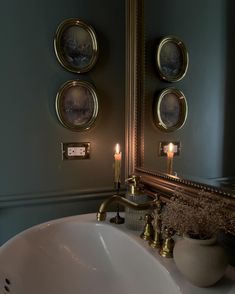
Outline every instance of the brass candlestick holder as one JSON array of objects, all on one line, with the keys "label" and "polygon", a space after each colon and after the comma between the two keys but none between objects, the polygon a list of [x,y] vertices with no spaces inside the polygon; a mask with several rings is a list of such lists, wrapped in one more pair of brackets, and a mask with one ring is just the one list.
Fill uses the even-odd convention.
[{"label": "brass candlestick holder", "polygon": [[[121,217],[119,213],[120,209],[119,204],[117,204],[116,212],[116,216],[110,219],[110,222],[116,224],[123,224],[125,221],[126,220],[122,217]],[[116,195],[118,196],[120,192],[120,182],[116,183],[115,184]]]}]

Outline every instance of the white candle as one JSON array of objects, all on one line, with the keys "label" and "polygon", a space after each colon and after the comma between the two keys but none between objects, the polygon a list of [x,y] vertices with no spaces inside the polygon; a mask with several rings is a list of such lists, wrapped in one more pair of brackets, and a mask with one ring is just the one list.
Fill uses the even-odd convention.
[{"label": "white candle", "polygon": [[167,153],[167,173],[169,174],[173,174],[173,165],[174,151],[174,147],[173,143],[169,143]]},{"label": "white candle", "polygon": [[115,158],[114,167],[114,182],[118,184],[119,183],[121,182],[121,163],[122,153],[120,151],[120,145],[118,144],[116,144],[115,149],[114,160]]}]

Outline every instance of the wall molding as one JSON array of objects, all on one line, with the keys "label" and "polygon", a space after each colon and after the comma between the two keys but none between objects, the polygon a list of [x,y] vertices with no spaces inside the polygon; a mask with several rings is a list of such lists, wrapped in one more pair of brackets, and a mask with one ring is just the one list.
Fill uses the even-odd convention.
[{"label": "wall molding", "polygon": [[[115,194],[115,190],[110,187],[105,187],[98,189],[88,189],[80,190],[80,189],[61,191],[55,191],[49,192],[35,193],[4,195],[0,196],[0,208],[13,207],[19,206],[34,205],[38,205],[51,203],[70,202],[77,202],[86,200],[99,200],[101,201],[106,198],[114,194]],[[125,191],[123,190],[121,193]]]}]

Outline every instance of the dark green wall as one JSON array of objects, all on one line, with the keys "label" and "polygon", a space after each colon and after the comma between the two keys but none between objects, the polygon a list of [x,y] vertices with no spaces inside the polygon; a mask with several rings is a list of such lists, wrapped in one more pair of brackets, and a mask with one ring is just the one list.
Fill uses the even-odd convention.
[{"label": "dark green wall", "polygon": [[[113,186],[113,156],[115,143],[119,142],[124,150],[124,105],[125,83],[125,1],[115,0],[63,0],[51,1],[13,0],[2,2],[0,13],[1,40],[0,53],[1,64],[0,75],[1,103],[0,112],[1,122],[0,127],[1,139],[0,152],[1,156],[0,165],[0,208],[0,221],[4,226],[4,232],[0,233],[1,242],[8,236],[23,228],[35,223],[51,218],[75,213],[94,211],[101,198],[112,192]],[[96,30],[100,50],[97,63],[87,74],[74,74],[63,69],[56,58],[53,47],[53,40],[55,32],[60,22],[68,18],[78,18],[90,24]],[[58,121],[54,107],[56,94],[60,86],[65,82],[74,79],[80,79],[90,82],[96,87],[99,101],[99,111],[98,118],[94,126],[90,130],[82,132],[73,132],[63,127]],[[91,142],[91,158],[87,160],[61,161],[61,142]],[[20,210],[24,204],[25,199],[31,201],[28,205],[33,205],[40,201],[41,206],[28,211],[20,221],[21,225],[14,225],[21,214]],[[73,203],[68,196],[68,201],[71,205],[71,209],[63,209],[62,203],[66,203],[66,195],[73,195]],[[47,201],[50,202],[50,212],[46,209]],[[85,192],[86,200],[79,201]],[[59,206],[52,203],[61,200]],[[8,207],[6,213],[3,207]],[[89,196],[93,199],[90,204]],[[18,210],[16,214],[15,204]],[[5,229],[9,224],[9,230]],[[7,218],[3,219],[6,214]]]},{"label": "dark green wall", "polygon": [[[171,1],[145,0],[145,31],[146,53],[146,89],[145,145],[145,158],[144,165],[147,169],[165,171],[166,167],[166,159],[158,157],[158,145],[160,141],[180,141],[182,145],[182,154],[174,160],[174,169],[178,174],[206,178],[213,178],[235,174],[235,169],[231,164],[231,157],[228,152],[234,150],[234,139],[231,132],[231,125],[234,125],[234,115],[230,115],[235,103],[231,104],[232,98],[231,88],[232,78],[228,79],[233,68],[231,63],[233,59],[231,49],[231,44],[234,40],[231,30],[232,26],[232,18],[231,5],[234,12],[234,5],[232,1],[216,0],[207,0],[189,1],[185,0]],[[187,74],[181,81],[174,83],[163,82],[159,77],[156,68],[154,58],[155,51],[160,38],[169,35],[174,35],[179,37],[186,45],[189,55],[189,65]],[[152,109],[153,104],[161,90],[168,87],[176,87],[184,93],[187,99],[189,111],[186,123],[182,129],[171,133],[164,133],[153,124]],[[230,114],[228,123],[228,111],[230,107]],[[224,150],[226,142],[228,151]],[[226,129],[230,124],[230,132]],[[228,91],[228,81],[231,85]]]}]

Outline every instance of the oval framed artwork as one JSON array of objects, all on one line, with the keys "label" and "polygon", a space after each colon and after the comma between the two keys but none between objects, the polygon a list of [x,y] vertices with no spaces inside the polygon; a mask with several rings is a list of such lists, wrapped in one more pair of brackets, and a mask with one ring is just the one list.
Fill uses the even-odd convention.
[{"label": "oval framed artwork", "polygon": [[189,59],[187,50],[184,44],[181,40],[176,37],[172,36],[168,36],[163,38],[162,38],[157,48],[156,54],[155,59],[156,57],[156,63],[158,71],[162,79],[169,82],[175,82],[181,80],[185,75],[187,71],[188,67]]},{"label": "oval framed artwork", "polygon": [[177,89],[173,88],[167,88],[161,92],[154,106],[153,117],[154,115],[154,122],[156,126],[162,130],[167,132],[171,132],[182,128],[186,121],[188,113],[188,108],[186,98],[182,92]]},{"label": "oval framed artwork", "polygon": [[96,34],[93,28],[82,21],[77,19],[67,19],[60,24],[57,29],[54,40],[54,47],[57,58],[61,65],[66,69],[72,72],[77,73],[81,73],[88,72],[95,64],[97,60],[98,54],[98,46]]},{"label": "oval framed artwork", "polygon": [[65,82],[59,90],[56,96],[56,111],[58,118],[62,125],[74,131],[79,131],[86,130],[90,128],[94,122],[97,116],[98,112],[98,100],[96,92],[94,88],[90,83],[84,81],[76,80]]}]

